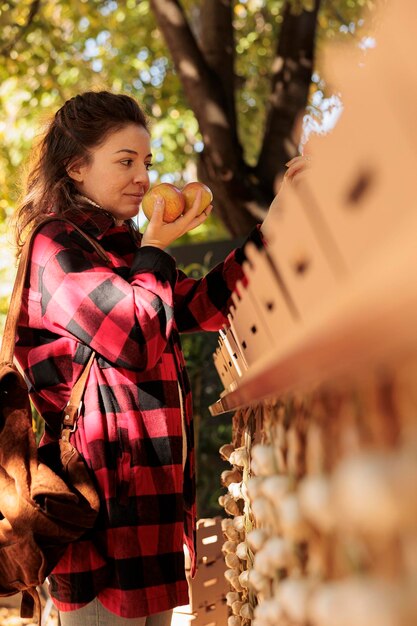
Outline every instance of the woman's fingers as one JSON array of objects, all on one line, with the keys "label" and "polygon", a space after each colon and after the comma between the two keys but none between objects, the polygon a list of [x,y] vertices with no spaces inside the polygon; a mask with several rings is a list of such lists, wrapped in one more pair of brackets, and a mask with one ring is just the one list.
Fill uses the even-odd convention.
[{"label": "woman's fingers", "polygon": [[294,157],[288,161],[285,165],[288,167],[300,162],[307,162],[311,160],[311,157],[307,155],[299,155],[295,157]]},{"label": "woman's fingers", "polygon": [[202,190],[198,189],[193,203],[189,211],[186,212],[183,216],[185,219],[185,223],[189,223],[196,217],[197,217],[198,212],[201,205],[202,195]]},{"label": "woman's fingers", "polygon": [[154,226],[161,226],[163,223],[164,210],[165,206],[165,201],[163,197],[158,195],[155,200],[154,208],[151,217],[150,223]]},{"label": "woman's fingers", "polygon": [[168,223],[163,221],[164,207],[165,203],[162,197],[156,198],[153,214],[142,239],[143,245],[155,245],[163,249],[187,232],[195,228],[204,222],[210,214],[213,208],[211,204],[202,212],[198,216],[200,210],[202,193],[198,191],[194,202],[190,210],[185,213],[172,222]]},{"label": "woman's fingers", "polygon": [[[205,208],[203,212],[184,223],[184,229],[182,234],[186,233],[194,228],[196,228],[205,222],[208,217],[213,209],[213,207],[211,204]],[[184,217],[188,216],[189,211]]]},{"label": "woman's fingers", "polygon": [[307,169],[310,165],[310,161],[311,161],[310,157],[304,156],[299,156],[293,158],[286,164],[288,168],[285,174],[284,179],[288,180],[292,180],[296,175],[298,176]]}]

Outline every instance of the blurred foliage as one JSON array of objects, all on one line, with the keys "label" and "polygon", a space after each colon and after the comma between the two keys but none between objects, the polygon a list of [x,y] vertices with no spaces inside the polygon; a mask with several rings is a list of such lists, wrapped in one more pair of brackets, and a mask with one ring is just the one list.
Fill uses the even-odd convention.
[{"label": "blurred foliage", "polygon": [[[15,205],[22,174],[21,166],[42,122],[66,100],[80,91],[103,88],[130,93],[138,98],[153,121],[152,128],[155,169],[152,173],[153,180],[166,178],[179,184],[195,175],[193,167],[196,155],[203,147],[196,120],[184,99],[180,82],[173,68],[169,53],[156,25],[148,0],[45,0],[41,2],[25,0],[5,0],[0,6],[0,121],[0,185],[2,192],[0,203],[0,219]],[[249,163],[254,162],[257,156],[270,84],[270,69],[279,34],[285,0],[243,0],[234,3],[234,24],[236,48],[236,99],[241,140]],[[319,17],[318,48],[327,39],[361,37],[366,25],[362,17],[362,10],[375,4],[370,0],[324,0]],[[199,1],[183,0],[192,27],[196,32],[205,26],[199,23]],[[291,0],[294,12],[311,7],[312,0]],[[38,11],[29,19],[30,9],[35,7]]]},{"label": "blurred foliage", "polygon": [[[230,416],[226,415],[212,418],[207,407],[217,401],[223,388],[213,364],[213,354],[217,346],[218,337],[216,333],[199,332],[182,335],[181,339],[193,396],[193,406],[196,452],[197,494],[197,509],[199,518],[222,515],[223,511],[218,503],[218,498],[224,491],[219,482],[219,476],[226,467],[219,454],[219,449],[223,444],[231,441],[232,432]],[[187,275],[194,278],[198,278],[204,275],[210,268],[202,264],[194,263],[182,268]]]},{"label": "blurred foliage", "polygon": [[[154,16],[147,0],[4,0],[0,5],[0,240],[2,255],[7,245],[4,221],[13,211],[21,189],[28,152],[49,116],[70,97],[83,90],[103,88],[132,94],[141,102],[151,120],[154,168],[150,173],[152,182],[163,181],[181,184],[196,178],[196,159],[203,146],[196,119],[184,99],[182,88],[166,46],[156,26]],[[269,97],[271,63],[277,46],[285,0],[240,0],[233,3],[233,21],[236,49],[236,101],[240,138],[248,164],[255,163],[260,145],[266,105]],[[359,41],[369,33],[371,22],[364,10],[373,8],[376,0],[322,0],[319,22],[317,47],[319,52],[327,40]],[[186,235],[181,243],[229,237],[227,231],[213,214],[205,225]],[[10,291],[14,265],[9,251],[7,263],[0,257],[0,312],[4,312],[5,298]],[[181,0],[192,28],[197,35],[204,26],[200,21],[200,0]],[[294,12],[312,7],[312,0],[290,0]],[[312,85],[312,99],[317,91],[325,93],[326,86],[317,73]],[[310,114],[316,117],[320,116],[320,108],[312,104]]]}]

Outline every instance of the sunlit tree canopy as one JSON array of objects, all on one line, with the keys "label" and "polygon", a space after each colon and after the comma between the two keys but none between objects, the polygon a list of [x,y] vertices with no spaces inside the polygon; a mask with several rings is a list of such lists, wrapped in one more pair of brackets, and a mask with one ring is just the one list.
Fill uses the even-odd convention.
[{"label": "sunlit tree canopy", "polygon": [[[310,113],[317,116],[324,96],[329,95],[320,76],[320,54],[325,42],[335,39],[359,42],[370,34],[373,0],[246,0],[222,2],[218,0],[5,0],[0,6],[0,226],[3,239],[5,235],[4,219],[12,213],[21,189],[28,152],[49,115],[76,93],[91,89],[105,89],[132,94],[141,102],[151,120],[154,160],[151,181],[171,181],[180,184],[198,176],[210,184],[215,194],[218,219],[212,218],[195,236],[200,238],[244,234],[252,223],[259,220],[274,195],[273,178],[283,171],[285,162],[297,149],[297,138],[292,135],[293,121],[307,103],[306,94],[310,93]],[[211,100],[223,110],[229,131],[221,133],[207,122],[204,101]],[[315,73],[311,65],[313,52],[301,49],[307,36],[297,24],[314,29],[314,37],[307,47],[316,48]],[[282,41],[290,29],[298,32],[299,51]],[[207,146],[207,137],[221,156],[222,164],[216,169]],[[176,38],[177,20],[184,20]],[[220,23],[224,32],[218,33],[213,26]],[[196,70],[194,85],[189,76]]]}]

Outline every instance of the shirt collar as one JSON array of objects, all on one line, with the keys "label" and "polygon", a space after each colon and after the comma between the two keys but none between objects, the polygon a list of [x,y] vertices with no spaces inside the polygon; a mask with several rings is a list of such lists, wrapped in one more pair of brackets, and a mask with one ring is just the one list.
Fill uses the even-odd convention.
[{"label": "shirt collar", "polygon": [[101,208],[89,205],[82,208],[73,207],[65,212],[62,216],[68,219],[98,240],[105,236],[110,229],[118,228],[126,231],[127,227],[126,221],[122,226],[115,226],[115,219],[112,214]]}]

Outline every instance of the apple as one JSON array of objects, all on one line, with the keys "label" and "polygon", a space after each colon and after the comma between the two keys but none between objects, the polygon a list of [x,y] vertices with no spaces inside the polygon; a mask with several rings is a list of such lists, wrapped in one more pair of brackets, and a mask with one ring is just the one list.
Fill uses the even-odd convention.
[{"label": "apple", "polygon": [[190,210],[193,204],[198,191],[202,189],[202,193],[201,202],[198,211],[197,215],[200,215],[211,203],[213,199],[213,195],[209,187],[202,183],[197,181],[195,181],[186,184],[182,189],[182,193],[185,199],[185,204],[184,213]]},{"label": "apple", "polygon": [[185,200],[180,190],[175,186],[169,183],[161,183],[149,189],[142,199],[142,209],[146,217],[150,220],[152,216],[157,195],[160,196],[165,200],[163,221],[167,222],[173,222],[183,213],[185,205]]}]

